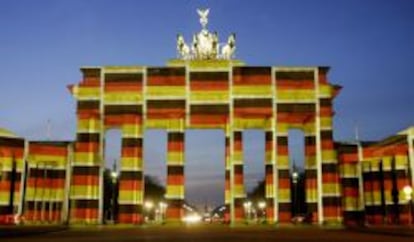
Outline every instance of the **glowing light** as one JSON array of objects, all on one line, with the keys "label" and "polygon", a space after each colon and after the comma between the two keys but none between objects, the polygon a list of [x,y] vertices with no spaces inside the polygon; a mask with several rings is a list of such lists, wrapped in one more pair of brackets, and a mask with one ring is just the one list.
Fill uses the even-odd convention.
[{"label": "glowing light", "polygon": [[252,206],[252,202],[251,201],[247,201],[243,204],[246,209],[248,209]]},{"label": "glowing light", "polygon": [[149,210],[153,208],[154,205],[153,202],[149,201],[146,201],[144,204],[145,208]]},{"label": "glowing light", "polygon": [[160,208],[163,209],[167,208],[167,204],[164,202],[160,202],[159,205]]},{"label": "glowing light", "polygon": [[113,171],[111,172],[111,176],[113,179],[117,179],[118,175],[119,174],[115,171]]},{"label": "glowing light", "polygon": [[258,203],[258,207],[261,209],[264,209],[266,207],[266,203],[263,201],[262,201]]},{"label": "glowing light", "polygon": [[188,215],[183,218],[183,221],[187,223],[197,223],[201,221],[202,219],[202,217],[200,215],[196,214],[190,214],[192,215]]},{"label": "glowing light", "polygon": [[413,191],[412,187],[408,185],[406,185],[405,187],[404,185],[403,192],[407,201],[410,201],[412,199],[412,195]]}]

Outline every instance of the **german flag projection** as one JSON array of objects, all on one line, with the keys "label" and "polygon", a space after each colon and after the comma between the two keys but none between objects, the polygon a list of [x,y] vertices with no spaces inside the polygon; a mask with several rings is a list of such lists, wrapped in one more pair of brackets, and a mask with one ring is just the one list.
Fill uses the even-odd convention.
[{"label": "german flag projection", "polygon": [[243,147],[243,139],[242,132],[237,131],[233,133],[233,150],[232,165],[233,181],[230,185],[232,192],[232,197],[234,205],[234,220],[239,222],[243,220],[245,216],[244,213],[244,208],[243,204],[246,196],[244,186],[244,180]]},{"label": "german flag projection", "polygon": [[101,147],[100,149],[102,134],[102,119],[101,104],[102,100],[101,85],[101,68],[86,68],[82,69],[83,75],[83,80],[77,85],[68,87],[77,100],[77,116],[78,120],[76,140],[74,150],[74,159],[72,165],[72,174],[70,194],[70,223],[100,223],[100,198],[102,194],[100,189],[102,176],[101,168],[102,158]]},{"label": "german flag projection", "polygon": [[122,135],[117,222],[127,224],[140,224],[144,222],[142,209],[144,193],[143,151],[144,131],[148,129],[164,129],[168,132],[166,198],[168,202],[166,217],[167,221],[181,222],[183,216],[185,169],[185,129],[221,129],[225,131],[225,221],[232,223],[244,222],[246,216],[243,205],[245,194],[244,182],[243,131],[247,129],[262,129],[265,133],[265,184],[266,218],[269,223],[291,223],[292,212],[290,161],[288,146],[288,133],[290,129],[301,129],[305,137],[305,191],[307,213],[311,215],[312,223],[357,223],[364,216],[367,223],[407,224],[414,219],[410,213],[409,202],[402,192],[405,185],[413,186],[414,140],[414,126],[378,142],[333,143],[333,100],[342,87],[328,83],[328,67],[289,67],[245,66],[242,62],[234,60],[171,60],[166,67],[121,66],[81,67],[82,77],[80,83],[67,87],[76,100],[77,112],[77,127],[75,142],[36,141],[28,142],[5,130],[0,129],[0,223],[13,223],[15,214],[29,223],[37,222],[94,224],[103,223],[103,200],[104,134],[109,129],[121,129]]},{"label": "german flag projection", "polygon": [[387,138],[379,142],[366,144],[363,148],[363,159],[362,164],[364,193],[366,213],[366,222],[373,224],[407,224],[411,221],[409,209],[409,203],[403,192],[404,186],[411,184],[411,179],[409,174],[412,172],[409,165],[409,136],[406,134],[399,134]]},{"label": "german flag projection", "polygon": [[364,221],[363,212],[364,206],[363,201],[363,194],[361,194],[362,188],[362,176],[361,178],[362,170],[360,164],[360,160],[359,153],[361,148],[358,143],[335,143],[336,147],[337,153],[340,169],[340,175],[342,190],[342,203],[343,219],[345,224],[350,225],[355,225],[360,224]]},{"label": "german flag projection", "polygon": [[210,71],[206,72],[200,71],[195,72],[190,72],[190,102],[228,102],[229,98],[229,73],[224,71],[218,71],[212,72]]},{"label": "german flag projection", "polygon": [[67,210],[68,206],[67,202],[69,197],[67,192],[69,189],[67,182],[69,178],[68,169],[68,158],[71,151],[70,142],[58,142],[36,141],[31,141],[29,144],[29,154],[27,159],[28,164],[26,190],[26,194],[24,202],[24,221],[28,223],[61,223],[67,220]]},{"label": "german flag projection", "polygon": [[230,152],[230,148],[231,150],[230,143],[230,136],[229,132],[226,132],[225,139],[225,155],[224,159],[225,163],[225,197],[224,195],[225,201],[225,206],[226,208],[224,212],[224,221],[227,223],[231,222],[230,221],[230,206],[232,197],[231,196],[231,188],[230,184],[231,180],[230,181],[231,166],[230,159],[231,161]]},{"label": "german flag projection", "polygon": [[4,129],[0,129],[0,224],[14,224],[15,215],[18,215],[22,208],[20,203],[21,195],[21,189],[22,173],[24,169],[24,151],[25,143],[24,139],[18,137],[14,134]]},{"label": "german flag projection", "polygon": [[168,140],[167,159],[167,178],[166,197],[169,204],[167,208],[167,220],[175,222],[180,222],[184,214],[183,206],[184,204],[184,197],[185,193],[184,188],[185,183],[184,176],[184,138],[185,136],[183,131],[175,130],[173,131],[169,131],[167,135]]},{"label": "german flag projection", "polygon": [[[335,87],[327,82],[326,77],[327,68],[322,67],[296,68],[282,67],[248,67],[232,61],[198,61],[180,62],[174,61],[170,67],[99,67],[82,69],[85,78],[79,85],[69,87],[78,101],[78,133],[75,148],[74,177],[82,177],[71,195],[73,206],[71,206],[73,221],[93,223],[99,219],[99,184],[101,173],[99,166],[102,162],[102,150],[103,132],[110,128],[120,128],[122,132],[122,151],[118,223],[140,223],[142,219],[142,167],[144,162],[142,158],[143,130],[152,128],[166,129],[168,133],[167,166],[167,187],[166,197],[168,201],[167,219],[176,221],[182,218],[182,207],[184,199],[184,133],[186,128],[199,128],[203,129],[218,128],[225,130],[226,135],[225,170],[225,200],[228,210],[226,219],[232,222],[242,221],[245,217],[243,203],[245,198],[244,183],[244,162],[242,147],[242,133],[244,129],[255,128],[266,130],[266,158],[264,162],[266,173],[266,191],[267,217],[270,222],[290,222],[291,218],[289,155],[287,148],[287,131],[292,128],[300,128],[306,133],[306,147],[307,197],[308,208],[314,215],[314,222],[318,221],[318,204],[322,204],[326,219],[339,219],[339,207],[334,206],[338,200],[336,187],[339,183],[339,176],[333,175],[338,171],[333,151],[331,128],[331,101],[337,93]],[[318,187],[318,169],[329,174],[319,178],[322,182],[327,182],[325,186]]]},{"label": "german flag projection", "polygon": [[103,79],[105,101],[103,105],[104,118],[104,125],[107,129],[111,128],[120,129],[122,138],[121,145],[121,154],[118,199],[118,209],[117,222],[127,224],[138,224],[143,222],[142,212],[143,196],[143,130],[143,77],[142,68],[132,67],[122,71],[117,68],[104,68],[104,81]]},{"label": "german flag projection", "polygon": [[272,223],[276,221],[275,214],[276,209],[275,205],[276,185],[275,187],[276,181],[276,168],[276,161],[274,156],[275,142],[274,133],[276,132],[270,131],[266,131],[265,134],[265,187],[266,209],[266,218],[268,222]]}]

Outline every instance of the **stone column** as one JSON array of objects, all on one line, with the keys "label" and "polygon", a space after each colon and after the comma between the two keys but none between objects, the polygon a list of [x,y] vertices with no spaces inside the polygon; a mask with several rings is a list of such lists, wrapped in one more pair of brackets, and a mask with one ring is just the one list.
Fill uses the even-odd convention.
[{"label": "stone column", "polygon": [[185,154],[184,156],[185,142],[185,134],[184,129],[180,130],[168,131],[167,137],[168,141],[167,156],[167,186],[166,197],[168,205],[167,209],[166,216],[168,222],[176,222],[180,223],[184,215],[184,210],[183,210],[185,191],[184,164]]},{"label": "stone column", "polygon": [[135,224],[139,224],[143,222],[142,209],[144,192],[143,169],[143,146],[142,123],[142,117],[139,115],[125,115],[122,130],[122,147],[120,169],[118,203],[118,223]]}]

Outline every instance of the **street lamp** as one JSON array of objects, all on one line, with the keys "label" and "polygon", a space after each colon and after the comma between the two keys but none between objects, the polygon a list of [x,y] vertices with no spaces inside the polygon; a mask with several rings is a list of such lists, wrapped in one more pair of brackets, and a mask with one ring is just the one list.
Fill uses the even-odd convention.
[{"label": "street lamp", "polygon": [[151,201],[145,201],[144,204],[145,210],[147,211],[147,215],[146,220],[149,221],[151,209],[154,207],[154,203]]},{"label": "street lamp", "polygon": [[258,204],[258,206],[261,211],[261,219],[263,223],[265,220],[265,214],[266,202],[262,201],[261,200]]},{"label": "street lamp", "polygon": [[244,205],[245,212],[247,216],[246,215],[247,219],[247,222],[250,222],[251,210],[252,202],[250,201],[246,201],[245,203],[244,201],[243,207]]},{"label": "street lamp", "polygon": [[296,214],[299,209],[297,207],[298,198],[297,197],[297,186],[299,175],[297,171],[296,172],[296,167],[294,167],[294,171],[292,173],[292,181],[294,188],[293,192],[294,192],[293,196],[294,202],[293,211],[292,211],[294,216],[296,216]]},{"label": "street lamp", "polygon": [[167,206],[168,206],[167,203],[163,202],[160,202],[159,204],[161,216],[161,222],[164,223],[166,210]]},{"label": "street lamp", "polygon": [[410,185],[406,185],[405,187],[404,185],[403,192],[404,194],[409,206],[409,225],[412,225],[412,209],[413,211],[412,196],[413,190],[411,186]]},{"label": "street lamp", "polygon": [[111,208],[111,219],[114,223],[115,221],[115,214],[116,196],[116,188],[118,176],[118,172],[114,169],[111,173],[112,183],[112,191]]}]

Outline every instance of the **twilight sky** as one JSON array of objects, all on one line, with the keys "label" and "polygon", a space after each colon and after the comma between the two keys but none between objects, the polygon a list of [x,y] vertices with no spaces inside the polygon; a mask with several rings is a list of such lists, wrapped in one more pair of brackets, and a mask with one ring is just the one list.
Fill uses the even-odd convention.
[{"label": "twilight sky", "polygon": [[[81,78],[79,66],[108,65],[164,65],[167,60],[176,56],[175,38],[177,33],[182,33],[188,41],[192,34],[200,30],[196,8],[209,6],[210,12],[208,29],[218,31],[223,43],[231,32],[237,33],[237,48],[236,57],[243,60],[249,65],[282,65],[309,66],[326,65],[331,66],[330,81],[345,87],[335,101],[334,135],[336,140],[349,140],[354,138],[354,127],[358,125],[361,139],[381,139],[414,124],[414,79],[411,74],[414,66],[414,0],[364,0],[262,1],[197,1],[181,0],[177,1],[87,0],[56,1],[48,0],[1,0],[0,6],[0,125],[28,139],[46,139],[47,119],[51,121],[52,140],[73,140],[76,132],[75,101],[66,89],[66,85],[77,83]],[[223,202],[224,178],[224,135],[222,131],[205,131],[189,130],[186,137],[187,158],[186,171],[188,199],[199,204],[206,202],[217,204]],[[146,132],[144,148],[145,172],[158,176],[161,182],[165,182],[165,157],[166,133],[160,129]],[[264,136],[262,131],[245,132],[246,184],[250,189],[263,175]],[[111,130],[107,136],[114,140],[108,143],[107,162],[108,167],[119,155],[120,137],[118,132]],[[301,164],[303,145],[300,136],[296,131],[290,144],[297,162]]]}]

